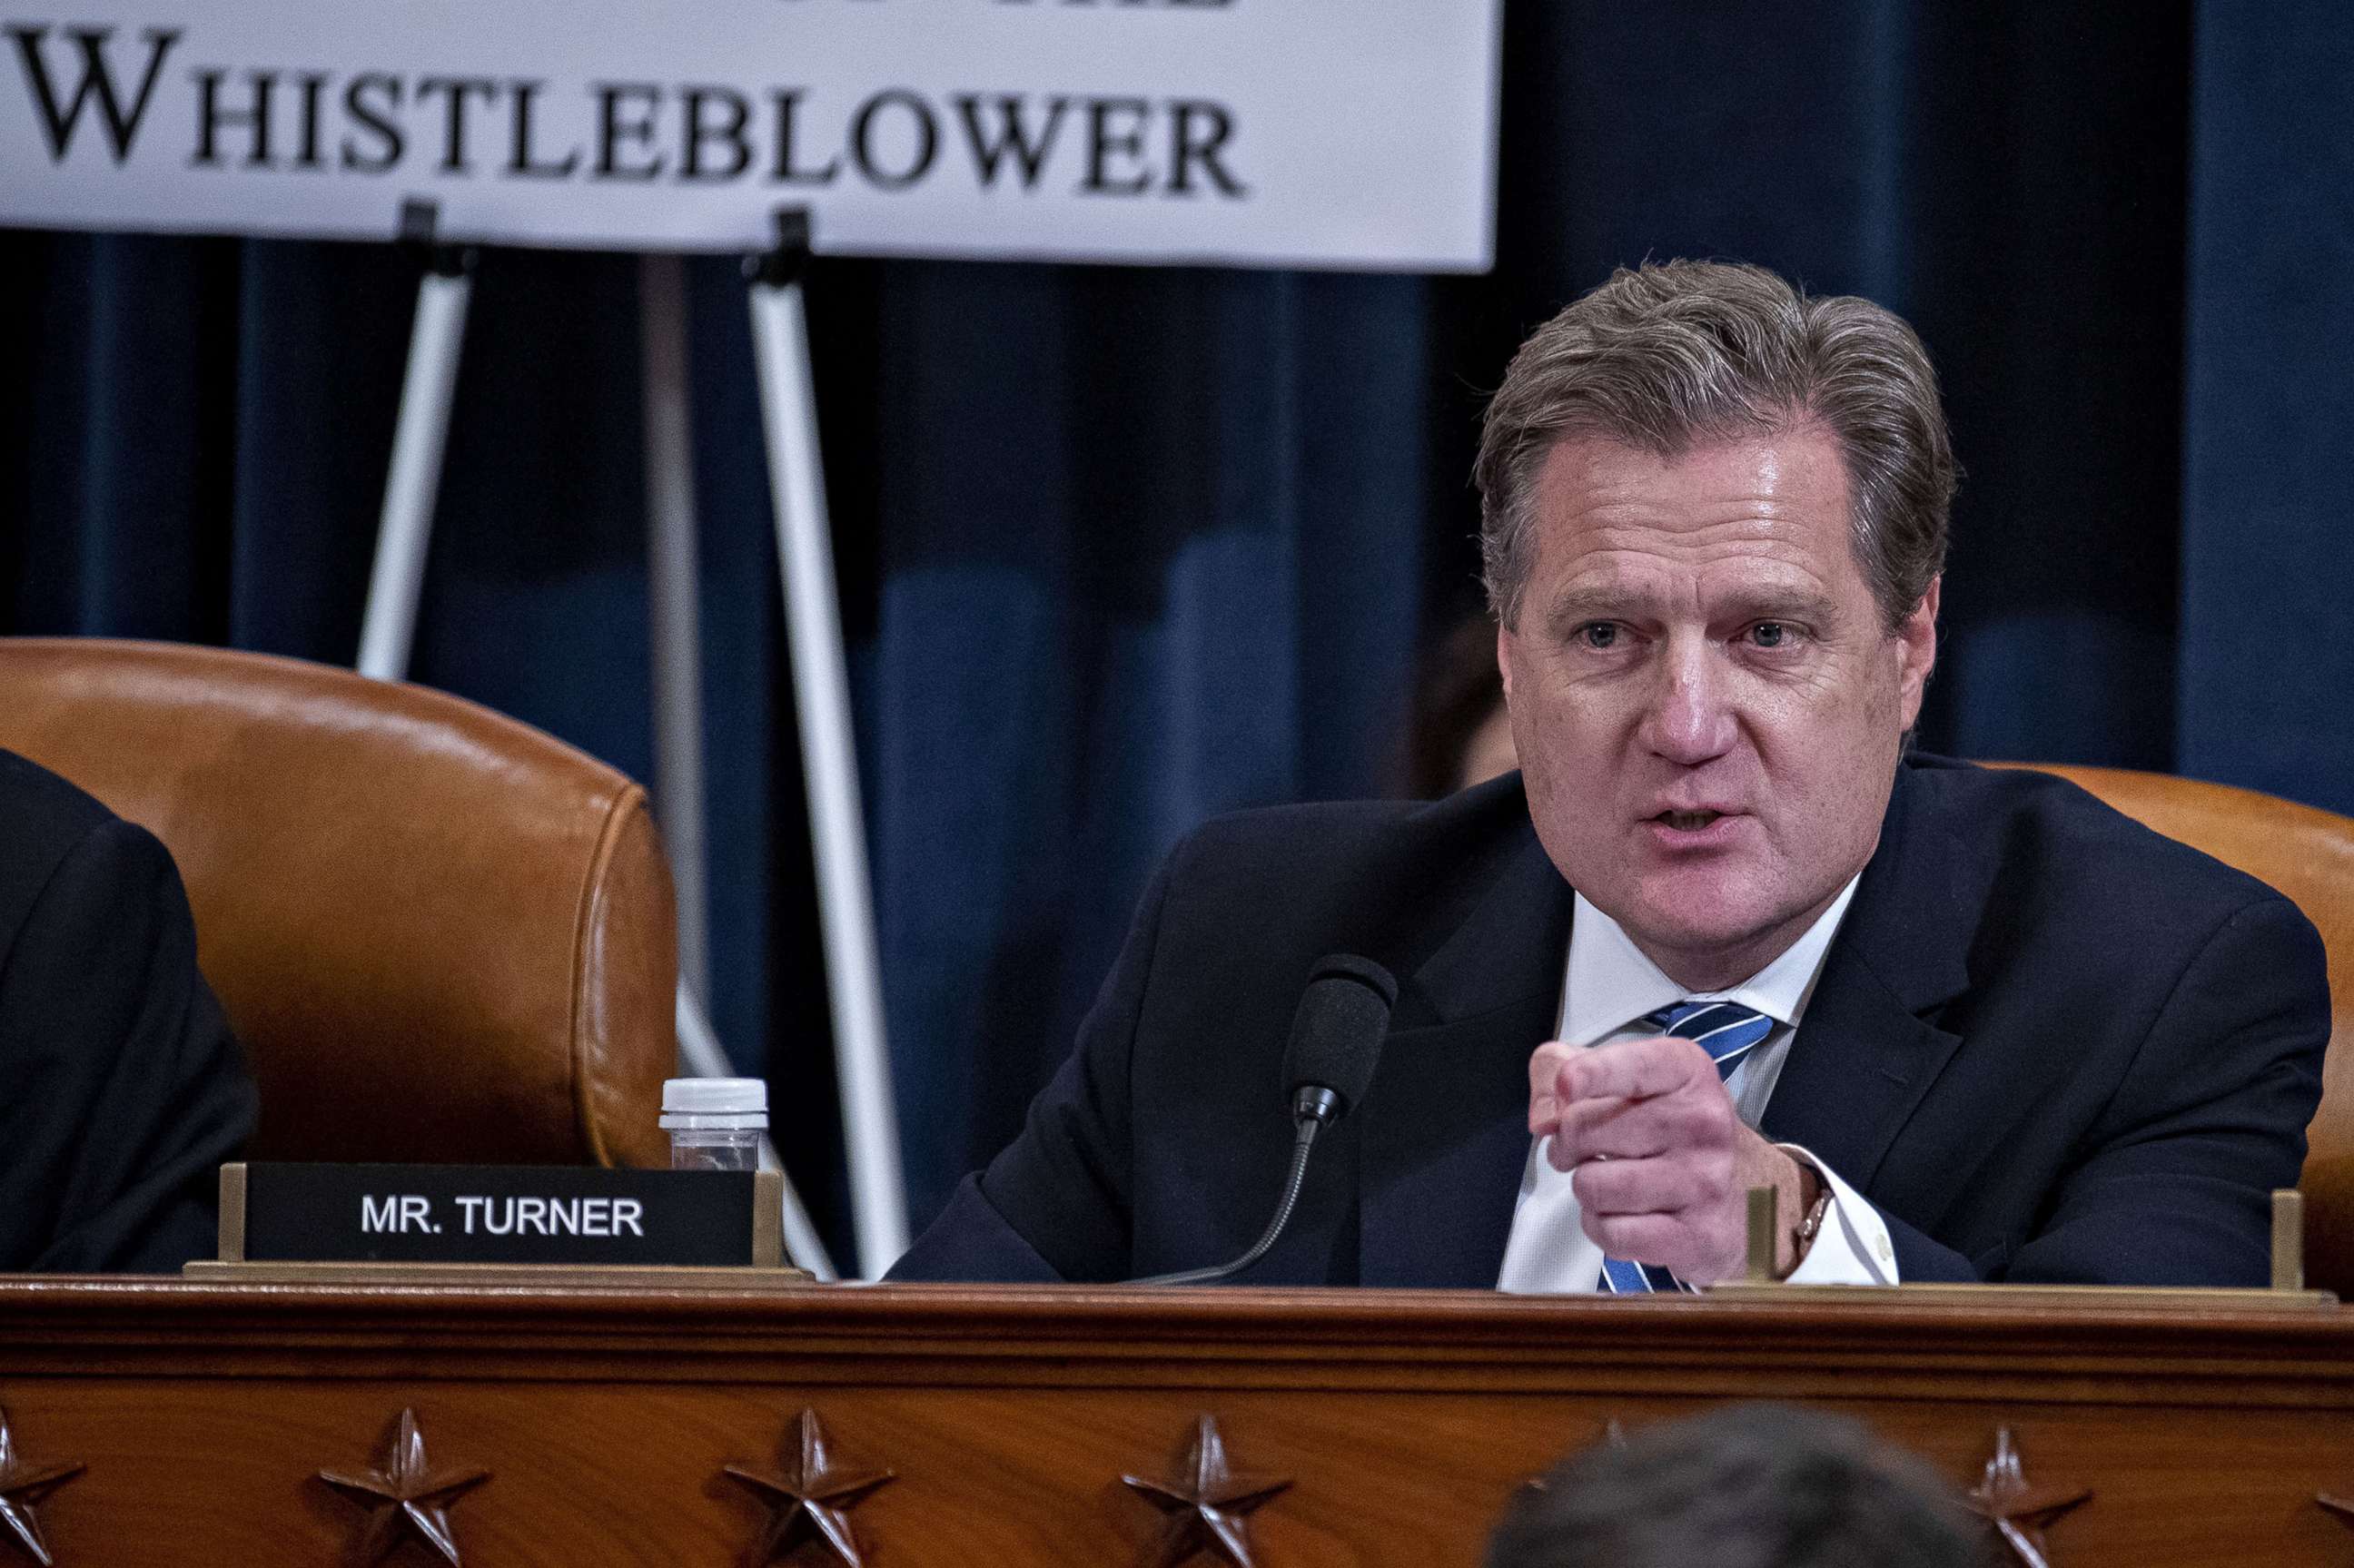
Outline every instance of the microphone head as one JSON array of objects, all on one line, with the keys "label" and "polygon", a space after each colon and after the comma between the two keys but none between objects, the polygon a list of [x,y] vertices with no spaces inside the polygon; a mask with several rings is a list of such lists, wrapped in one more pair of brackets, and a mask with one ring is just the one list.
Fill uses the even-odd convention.
[{"label": "microphone head", "polygon": [[1296,1099],[1301,1088],[1329,1088],[1337,1098],[1332,1118],[1346,1114],[1361,1099],[1373,1074],[1396,993],[1396,982],[1383,967],[1359,957],[1336,953],[1318,961],[1296,1012],[1286,1055],[1285,1075]]}]

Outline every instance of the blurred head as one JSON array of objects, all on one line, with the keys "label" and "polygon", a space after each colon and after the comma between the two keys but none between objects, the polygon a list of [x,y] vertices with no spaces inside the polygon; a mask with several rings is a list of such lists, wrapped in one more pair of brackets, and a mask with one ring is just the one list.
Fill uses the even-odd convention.
[{"label": "blurred head", "polygon": [[1522,350],[1490,410],[1480,464],[1490,590],[1501,622],[1497,653],[1537,835],[1564,875],[1675,980],[1694,990],[1723,989],[1755,973],[1795,940],[1872,857],[1899,758],[1934,662],[1939,570],[1954,473],[1931,371],[1910,330],[1861,300],[1808,301],[1770,274],[1741,266],[1680,263],[1624,272],[1550,323]]},{"label": "blurred head", "polygon": [[1427,652],[1416,684],[1407,746],[1407,789],[1415,799],[1437,799],[1509,772],[1518,767],[1496,658],[1495,625],[1485,613],[1475,613],[1455,626]]},{"label": "blurred head", "polygon": [[1566,1460],[1516,1499],[1490,1539],[1486,1568],[1987,1568],[1986,1533],[1947,1487],[1915,1457],[1878,1441],[1853,1421],[1785,1406],[1747,1404],[1639,1430],[1622,1446],[1599,1446]]}]

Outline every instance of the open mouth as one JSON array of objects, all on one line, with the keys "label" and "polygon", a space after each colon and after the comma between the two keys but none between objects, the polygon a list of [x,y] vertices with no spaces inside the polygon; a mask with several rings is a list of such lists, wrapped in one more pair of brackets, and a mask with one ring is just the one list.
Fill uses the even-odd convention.
[{"label": "open mouth", "polygon": [[1688,811],[1669,810],[1658,814],[1653,820],[1679,832],[1697,832],[1704,829],[1719,819],[1723,813],[1703,810]]}]

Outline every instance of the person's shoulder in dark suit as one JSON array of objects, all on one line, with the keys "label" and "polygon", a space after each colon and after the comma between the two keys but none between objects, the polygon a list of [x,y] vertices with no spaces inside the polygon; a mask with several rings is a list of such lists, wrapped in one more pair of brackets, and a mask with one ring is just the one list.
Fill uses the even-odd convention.
[{"label": "person's shoulder in dark suit", "polygon": [[1974,986],[1989,986],[2012,974],[2030,974],[2055,1006],[2064,998],[2180,1012],[2200,1002],[2196,991],[2227,983],[2232,959],[2242,956],[2280,985],[2283,1009],[2302,1015],[2303,1034],[2327,1040],[2327,968],[2319,935],[2296,904],[2264,882],[2118,811],[2070,780],[2026,768],[1993,768],[1924,756],[1906,765],[1908,806],[1957,841],[1972,863],[1966,890],[1983,901],[1965,957]]},{"label": "person's shoulder in dark suit", "polygon": [[[1990,767],[1917,753],[1904,764],[1911,795],[1927,817],[1961,838],[2006,876],[2037,878],[2036,889],[2077,913],[2114,919],[2122,928],[2174,918],[2186,904],[2224,911],[2285,898],[2264,883],[2121,812],[2070,780],[2029,768]],[[2164,895],[2155,905],[2141,895]]]},{"label": "person's shoulder in dark suit", "polygon": [[2269,1264],[2269,1192],[2297,1183],[2330,1028],[2326,961],[2317,932],[2294,903],[2260,881],[2133,821],[2063,779],[2029,770],[1985,768],[1924,756],[1905,765],[1882,847],[1841,934],[1840,948],[1901,991],[1903,965],[1952,976],[1929,1020],[1959,1044],[1865,1190],[1889,1220],[1907,1279],[2261,1285]]},{"label": "person's shoulder in dark suit", "polygon": [[[1205,821],[1172,850],[1139,905],[1127,939],[1063,1067],[1033,1104],[1024,1131],[983,1171],[969,1176],[892,1275],[895,1279],[1110,1280],[1152,1270],[1163,1247],[1154,1214],[1215,1215],[1220,1227],[1256,1225],[1267,1196],[1279,1190],[1291,1138],[1282,1049],[1303,986],[1322,956],[1345,951],[1385,967],[1402,982],[1394,1027],[1426,1022],[1428,1002],[1413,980],[1479,908],[1530,880],[1564,922],[1569,894],[1538,848],[1516,776],[1508,776],[1436,803],[1337,802],[1261,808]],[[1530,983],[1557,989],[1563,949],[1532,921],[1524,933]],[[1338,1150],[1322,1158],[1320,1181],[1345,1169]],[[1304,1212],[1293,1234],[1313,1227]]]},{"label": "person's shoulder in dark suit", "polygon": [[1509,868],[1541,855],[1515,773],[1435,802],[1351,801],[1260,808],[1213,819],[1194,831],[1171,855],[1157,890],[1157,937],[1190,980],[1198,962],[1211,979],[1204,990],[1223,999],[1255,996],[1288,1018],[1310,966],[1325,953],[1361,953],[1403,978],[1420,967],[1465,921]]},{"label": "person's shoulder in dark suit", "polygon": [[71,784],[20,757],[0,751],[0,1271],[168,1270],[213,1250],[217,1165],[234,1157],[253,1128],[256,1100],[239,1051],[197,966],[194,927],[178,874],[163,844]]}]

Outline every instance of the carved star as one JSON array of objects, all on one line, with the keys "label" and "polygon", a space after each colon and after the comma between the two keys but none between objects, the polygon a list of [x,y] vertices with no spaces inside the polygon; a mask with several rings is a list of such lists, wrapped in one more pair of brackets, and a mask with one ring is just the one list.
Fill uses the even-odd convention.
[{"label": "carved star", "polygon": [[864,1568],[864,1559],[848,1511],[895,1477],[890,1470],[854,1470],[836,1467],[828,1453],[826,1437],[814,1410],[802,1409],[780,1450],[781,1470],[767,1473],[731,1464],[725,1467],[725,1474],[761,1496],[772,1510],[765,1531],[746,1559],[752,1568],[761,1568],[809,1542],[818,1542],[843,1568]]},{"label": "carved star", "polygon": [[450,1505],[460,1496],[491,1478],[487,1469],[433,1472],[429,1467],[421,1432],[412,1409],[403,1408],[382,1468],[355,1476],[323,1469],[318,1473],[319,1478],[370,1513],[359,1547],[368,1563],[379,1563],[412,1537],[434,1550],[453,1568],[463,1568],[449,1515]]},{"label": "carved star", "polygon": [[41,1538],[34,1508],[41,1499],[82,1472],[85,1467],[80,1463],[36,1467],[18,1459],[5,1412],[0,1412],[0,1540],[21,1547],[42,1568],[51,1568],[53,1561]]},{"label": "carved star", "polygon": [[2020,1568],[2051,1568],[2043,1532],[2063,1515],[2092,1499],[2090,1489],[2029,1483],[2009,1427],[1999,1428],[1995,1455],[1987,1462],[1982,1481],[1964,1499],[1971,1509],[1992,1524]]},{"label": "carved star", "polygon": [[1235,1475],[1230,1469],[1223,1438],[1212,1415],[1200,1415],[1191,1440],[1176,1467],[1176,1478],[1168,1485],[1129,1474],[1120,1478],[1165,1516],[1142,1561],[1146,1568],[1174,1568],[1204,1552],[1236,1568],[1255,1568],[1246,1517],[1290,1486],[1290,1480]]}]

